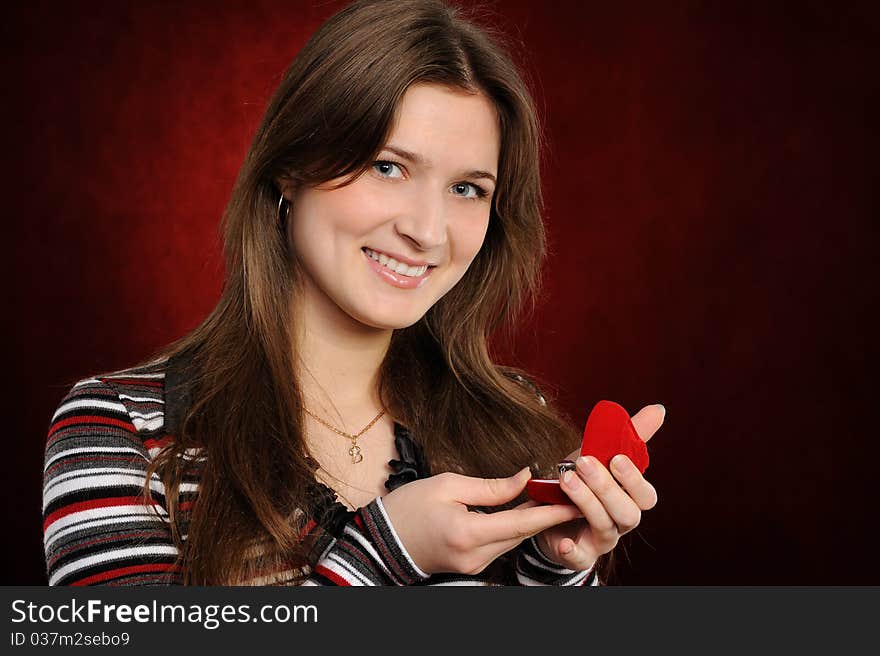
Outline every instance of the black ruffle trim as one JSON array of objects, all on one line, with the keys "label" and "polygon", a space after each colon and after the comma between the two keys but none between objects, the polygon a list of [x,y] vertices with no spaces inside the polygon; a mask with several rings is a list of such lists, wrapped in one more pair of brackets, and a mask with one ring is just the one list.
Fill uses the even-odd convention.
[{"label": "black ruffle trim", "polygon": [[337,538],[342,535],[345,525],[351,520],[355,513],[339,502],[334,491],[319,481],[315,481],[308,486],[307,492],[313,512],[313,519],[326,531]]},{"label": "black ruffle trim", "polygon": [[[385,483],[385,487],[390,491],[414,480],[431,476],[421,446],[412,439],[408,429],[394,421],[395,446],[400,458],[389,460],[389,466],[394,470]],[[336,493],[322,482],[316,480],[308,487],[308,493],[313,510],[315,521],[335,537],[340,537],[346,524],[351,520],[355,513],[339,501]],[[312,466],[316,469],[319,464],[310,458]]]},{"label": "black ruffle trim", "polygon": [[430,475],[421,446],[412,439],[408,430],[396,422],[394,423],[395,445],[400,459],[393,459],[388,462],[394,471],[387,479],[385,486],[388,490],[393,490],[404,484],[420,478],[426,478]]}]

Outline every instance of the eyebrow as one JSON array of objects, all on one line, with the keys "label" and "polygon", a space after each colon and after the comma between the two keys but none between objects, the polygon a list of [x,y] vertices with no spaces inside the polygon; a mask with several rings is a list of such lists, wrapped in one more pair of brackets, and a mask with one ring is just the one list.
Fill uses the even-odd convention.
[{"label": "eyebrow", "polygon": [[[403,148],[390,144],[386,144],[383,149],[390,151],[405,159],[407,159],[414,163],[424,166],[430,166],[430,162],[423,156],[419,154],[411,152]],[[473,178],[482,178],[491,180],[497,186],[496,178],[492,173],[481,170],[473,170],[462,174],[466,177]]]}]

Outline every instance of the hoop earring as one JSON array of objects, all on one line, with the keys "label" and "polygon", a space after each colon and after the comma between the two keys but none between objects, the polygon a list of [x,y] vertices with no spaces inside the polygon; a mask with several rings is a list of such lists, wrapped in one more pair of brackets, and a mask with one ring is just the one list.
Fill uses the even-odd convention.
[{"label": "hoop earring", "polygon": [[[277,222],[279,226],[283,229],[285,229],[290,207],[290,203],[286,201],[283,192],[280,197],[277,212]],[[284,211],[282,213],[282,207],[284,207]]]}]

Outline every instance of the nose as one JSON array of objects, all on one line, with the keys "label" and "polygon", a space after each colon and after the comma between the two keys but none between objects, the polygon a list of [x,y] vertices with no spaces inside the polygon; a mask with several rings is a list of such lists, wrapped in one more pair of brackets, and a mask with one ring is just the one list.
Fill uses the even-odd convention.
[{"label": "nose", "polygon": [[412,204],[398,218],[395,222],[395,229],[398,234],[415,248],[424,252],[436,251],[446,244],[447,238],[447,217],[443,197],[436,197],[432,194],[423,194],[414,198]]}]

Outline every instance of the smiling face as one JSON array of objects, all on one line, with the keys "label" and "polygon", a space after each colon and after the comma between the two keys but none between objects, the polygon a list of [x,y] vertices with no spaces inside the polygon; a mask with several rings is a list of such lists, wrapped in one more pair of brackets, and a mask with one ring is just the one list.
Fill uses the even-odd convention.
[{"label": "smiling face", "polygon": [[301,189],[293,196],[287,225],[290,251],[301,263],[305,276],[303,301],[308,313],[318,312],[325,320],[351,322],[379,329],[400,329],[415,323],[462,278],[481,247],[487,231],[498,168],[500,137],[497,115],[490,99],[441,86],[421,83],[410,86],[402,99],[388,141],[371,167],[352,183],[334,190],[327,185]]}]

